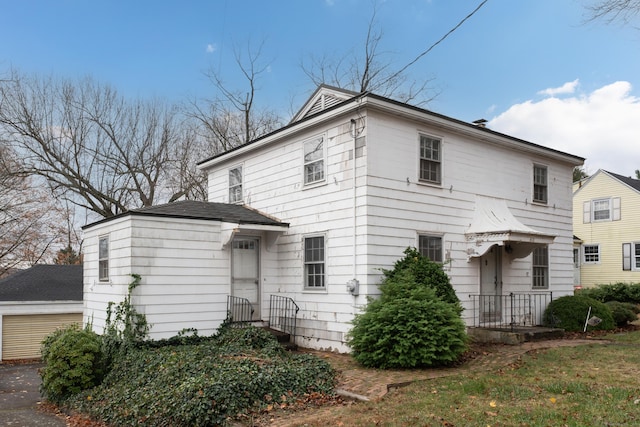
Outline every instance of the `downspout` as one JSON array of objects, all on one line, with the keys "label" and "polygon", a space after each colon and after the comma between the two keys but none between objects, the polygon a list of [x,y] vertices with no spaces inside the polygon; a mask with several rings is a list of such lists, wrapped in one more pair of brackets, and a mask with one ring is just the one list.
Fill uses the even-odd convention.
[{"label": "downspout", "polygon": [[359,294],[359,282],[357,279],[357,264],[356,260],[357,252],[357,202],[356,166],[356,157],[357,125],[356,119],[351,119],[350,124],[350,131],[353,141],[352,178],[353,179],[352,190],[352,271],[353,278],[347,283],[347,290],[356,298]]}]

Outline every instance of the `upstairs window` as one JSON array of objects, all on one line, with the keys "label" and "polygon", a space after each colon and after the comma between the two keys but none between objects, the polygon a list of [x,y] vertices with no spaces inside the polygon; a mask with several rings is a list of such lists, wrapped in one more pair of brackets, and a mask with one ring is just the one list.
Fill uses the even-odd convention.
[{"label": "upstairs window", "polygon": [[243,192],[242,183],[243,179],[242,172],[242,166],[239,166],[229,170],[229,203],[238,203],[243,201]]},{"label": "upstairs window", "polygon": [[441,158],[441,149],[442,141],[436,138],[420,134],[420,154],[419,177],[420,181],[436,184],[441,184],[441,173],[442,169]]},{"label": "upstairs window", "polygon": [[594,264],[600,262],[600,253],[598,244],[583,245],[583,263],[588,264]]},{"label": "upstairs window", "polygon": [[593,214],[593,221],[607,221],[611,219],[610,204],[610,199],[598,199],[598,200],[592,200],[593,206],[592,210]]},{"label": "upstairs window", "polygon": [[534,165],[533,172],[533,201],[537,203],[542,203],[546,204],[548,201],[547,168],[544,166]]},{"label": "upstairs window", "polygon": [[325,180],[325,139],[323,135],[320,135],[304,142],[304,185],[321,182]]},{"label": "upstairs window", "polygon": [[612,197],[610,198],[602,198],[584,201],[583,204],[583,223],[595,222],[620,221],[621,219],[621,197]]},{"label": "upstairs window", "polygon": [[532,254],[532,276],[533,280],[532,287],[534,289],[548,289],[549,285],[549,266],[548,247],[546,246],[535,248]]},{"label": "upstairs window", "polygon": [[438,236],[434,236],[420,235],[418,240],[419,246],[418,251],[419,249],[420,254],[428,258],[433,262],[442,263],[443,261],[442,241],[442,237]]},{"label": "upstairs window", "polygon": [[98,271],[99,281],[109,281],[109,238],[106,236],[99,238],[98,257]]},{"label": "upstairs window", "polygon": [[304,263],[305,285],[306,289],[325,289],[325,267],[324,244],[324,236],[317,236],[313,237],[308,237],[304,239]]}]

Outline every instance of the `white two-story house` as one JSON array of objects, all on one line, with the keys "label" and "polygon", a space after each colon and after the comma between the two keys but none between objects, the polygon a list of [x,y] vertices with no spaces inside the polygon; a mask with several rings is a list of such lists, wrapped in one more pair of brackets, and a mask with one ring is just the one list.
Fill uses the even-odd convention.
[{"label": "white two-story house", "polygon": [[[152,325],[152,338],[170,337],[185,328],[197,328],[201,334],[212,333],[232,310],[237,303],[251,309],[248,316],[274,324],[295,316],[295,342],[304,347],[349,351],[345,338],[353,318],[378,291],[383,269],[390,269],[408,247],[415,247],[434,261],[442,263],[465,309],[463,315],[469,327],[487,324],[538,324],[549,298],[573,292],[572,169],[584,162],[582,158],[369,93],[357,94],[321,85],[288,126],[198,164],[209,176],[209,202],[181,202],[133,211],[85,227],[85,319],[100,333],[107,302],[122,299],[131,273],[142,275],[142,285],[134,292],[134,302]],[[273,315],[281,306],[296,307],[295,311]]]}]

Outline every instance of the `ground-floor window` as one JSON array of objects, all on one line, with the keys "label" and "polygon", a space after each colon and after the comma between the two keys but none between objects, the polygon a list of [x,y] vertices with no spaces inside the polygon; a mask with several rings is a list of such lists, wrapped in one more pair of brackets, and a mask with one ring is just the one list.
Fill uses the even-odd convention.
[{"label": "ground-floor window", "polygon": [[304,262],[305,288],[310,289],[325,289],[325,259],[324,236],[314,236],[304,238]]},{"label": "ground-floor window", "polygon": [[443,253],[442,236],[420,235],[418,239],[418,249],[420,254],[428,258],[432,261],[440,263],[444,262],[443,261]]},{"label": "ground-floor window", "polygon": [[549,266],[548,247],[546,246],[535,248],[532,254],[532,276],[533,280],[532,287],[534,289],[548,289],[549,281]]},{"label": "ground-floor window", "polygon": [[596,263],[600,262],[600,249],[598,244],[588,244],[583,246],[583,263]]}]

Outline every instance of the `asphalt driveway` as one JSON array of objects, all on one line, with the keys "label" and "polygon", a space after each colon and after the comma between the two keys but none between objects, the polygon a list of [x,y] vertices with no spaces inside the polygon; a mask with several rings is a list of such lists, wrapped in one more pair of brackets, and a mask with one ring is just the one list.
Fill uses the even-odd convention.
[{"label": "asphalt driveway", "polygon": [[41,380],[37,369],[43,365],[35,363],[31,364],[0,364],[0,426],[15,427],[31,427],[35,426],[50,427],[66,427],[66,422],[54,415],[45,413],[38,410],[38,404],[41,400],[39,389]]}]

